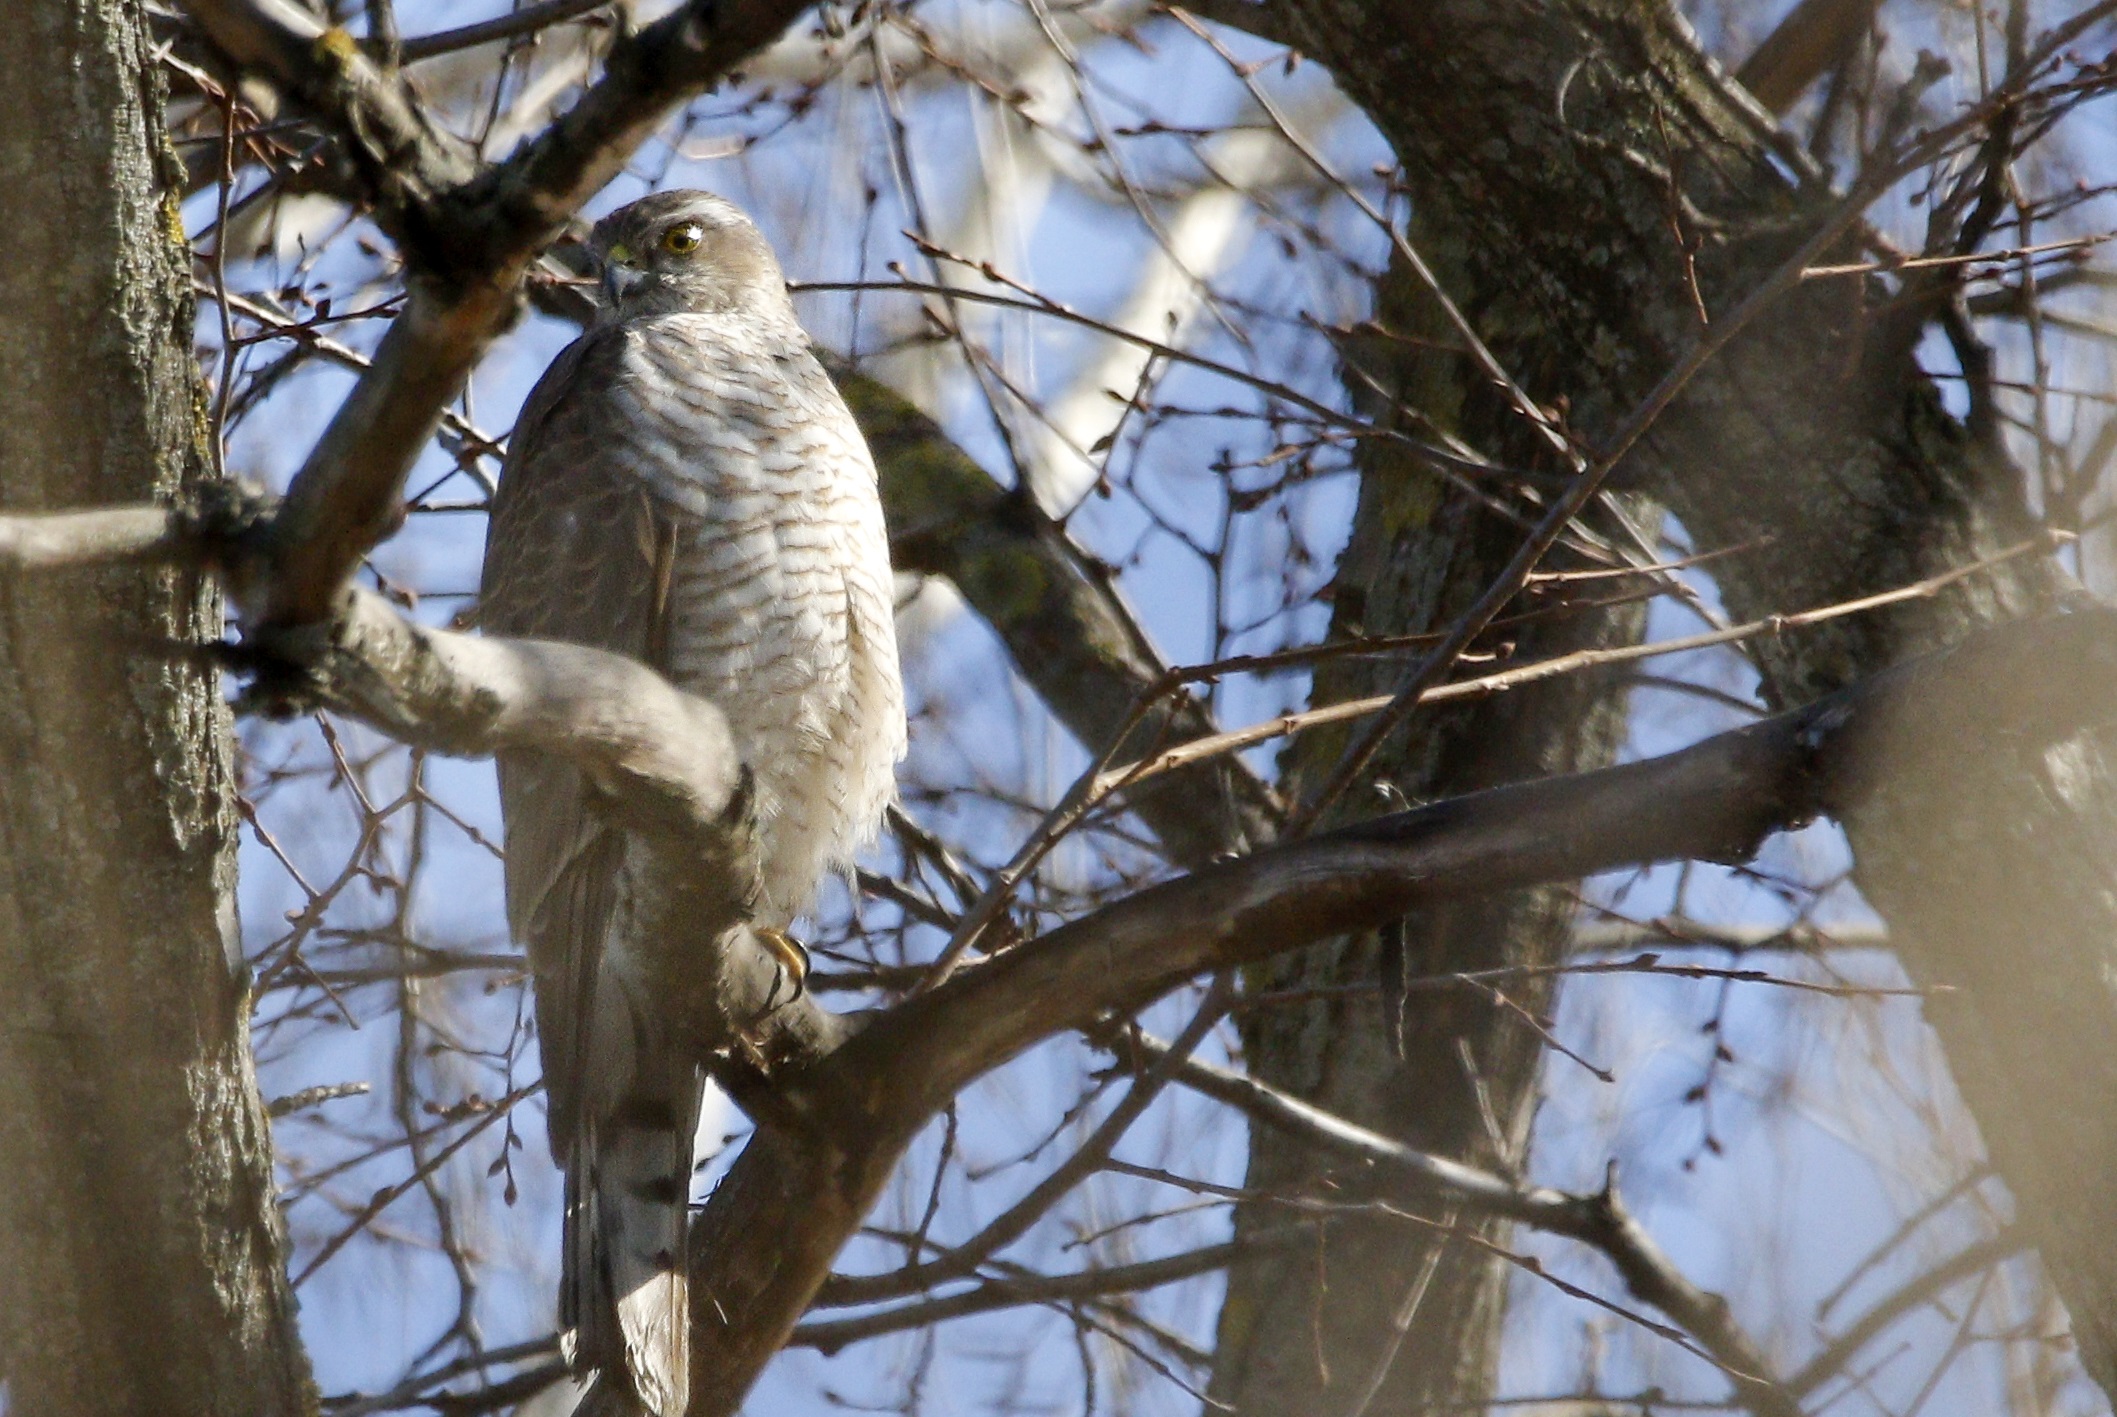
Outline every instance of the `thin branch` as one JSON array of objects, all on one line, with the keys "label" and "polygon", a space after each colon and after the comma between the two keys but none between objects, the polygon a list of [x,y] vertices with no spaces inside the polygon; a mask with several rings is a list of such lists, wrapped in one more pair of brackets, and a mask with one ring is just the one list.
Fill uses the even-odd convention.
[{"label": "thin branch", "polygon": [[364,1396],[355,1395],[323,1399],[323,1405],[335,1417],[365,1417],[371,1413],[419,1405],[434,1386],[468,1373],[485,1371],[488,1367],[547,1357],[558,1351],[558,1338],[553,1335],[504,1347],[482,1350],[413,1376],[386,1393]]},{"label": "thin branch", "polygon": [[1972,1244],[1884,1298],[1857,1319],[1787,1381],[1789,1391],[1804,1397],[1842,1371],[1864,1346],[1904,1315],[1938,1298],[1945,1290],[2028,1248],[2029,1242],[2018,1228],[2010,1228]]},{"label": "thin branch", "polygon": [[[1165,691],[1140,718],[1136,707],[1167,681],[1167,668],[1106,569],[1096,564],[1032,498],[1001,486],[933,421],[891,388],[836,363],[831,371],[875,454],[897,567],[947,578],[1006,645],[1020,673],[1079,742],[1092,751],[1136,752],[1154,743],[1191,738],[1200,726],[1212,733],[1212,717],[1201,699]],[[1130,805],[1180,865],[1191,866],[1271,836],[1279,808],[1270,789],[1241,763],[1225,763],[1181,775],[1135,797]]]},{"label": "thin branch", "polygon": [[1925,1224],[1994,1177],[1997,1173],[1988,1161],[1975,1166],[1951,1186],[1926,1200],[1854,1266],[1832,1290],[1816,1302],[1818,1317],[1825,1317],[1858,1284],[1893,1254]]},{"label": "thin branch", "polygon": [[[1612,1179],[1599,1194],[1579,1195],[1515,1183],[1492,1172],[1424,1153],[1327,1112],[1246,1075],[1187,1058],[1173,1063],[1175,1080],[1301,1142],[1366,1163],[1478,1214],[1519,1221],[1536,1229],[1574,1239],[1604,1254],[1615,1265],[1633,1297],[1668,1314],[1698,1345],[1692,1349],[1729,1374],[1741,1402],[1760,1417],[1797,1417],[1800,1408],[1791,1395],[1770,1378],[1770,1365],[1763,1351],[1731,1318],[1725,1301],[1696,1287],[1621,1205]],[[1133,1033],[1118,1046],[1118,1057],[1133,1048],[1146,1066],[1161,1063],[1171,1055],[1160,1042]]]},{"label": "thin branch", "polygon": [[813,1321],[797,1326],[789,1337],[789,1346],[813,1347],[830,1355],[853,1343],[947,1320],[1008,1308],[1092,1298],[1156,1288],[1222,1269],[1263,1247],[1281,1245],[1306,1233],[1307,1227],[1289,1227],[1285,1232],[1258,1240],[1227,1242],[1152,1260],[1059,1276],[993,1277],[962,1293],[906,1305],[855,1318]]},{"label": "thin branch", "polygon": [[290,1278],[290,1286],[297,1288],[374,1220],[383,1210],[424,1182],[441,1166],[542,1084],[538,1083],[519,1089],[492,1103],[488,1109],[457,1136],[399,1181],[377,1191],[345,1227],[320,1247],[304,1267]]},{"label": "thin branch", "polygon": [[402,40],[398,46],[401,62],[410,63],[486,44],[535,34],[610,7],[617,0],[541,0],[505,15],[441,32]]},{"label": "thin branch", "polygon": [[[1417,698],[1417,706],[1484,697],[1563,675],[1776,635],[1854,614],[1935,595],[1958,582],[2028,554],[2050,550],[2071,540],[2070,533],[2051,531],[1979,560],[1896,589],[1808,611],[1772,616],[1705,633],[1642,644],[1575,651],[1517,667],[1424,689]],[[1100,793],[1136,786],[1165,773],[1315,727],[1365,717],[1389,707],[1397,697],[1393,694],[1351,700],[1287,714],[1253,725],[1177,745],[1153,757],[1109,768],[1097,779]]]},{"label": "thin branch", "polygon": [[1027,1194],[970,1239],[931,1260],[873,1276],[835,1276],[819,1293],[819,1302],[842,1305],[866,1303],[913,1292],[972,1274],[985,1260],[1027,1232],[1059,1201],[1099,1168],[1172,1077],[1177,1063],[1187,1057],[1226,1013],[1234,998],[1231,983],[1223,976],[1174,1043],[1163,1048],[1161,1056],[1169,1066],[1142,1068],[1136,1082],[1067,1160],[1042,1179]]}]

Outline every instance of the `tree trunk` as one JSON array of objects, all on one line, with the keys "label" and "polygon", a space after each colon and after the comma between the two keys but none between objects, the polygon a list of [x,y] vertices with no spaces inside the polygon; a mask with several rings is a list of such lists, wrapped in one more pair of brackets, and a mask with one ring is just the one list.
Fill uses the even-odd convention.
[{"label": "tree trunk", "polygon": [[[250,1066],[245,980],[234,913],[235,822],[227,721],[215,674],[185,649],[220,635],[218,598],[168,573],[120,569],[17,577],[0,585],[0,1150],[0,1405],[25,1414],[295,1413],[314,1409],[285,1281],[268,1130]],[[21,0],[0,7],[1,189],[8,208],[9,264],[0,282],[0,499],[9,511],[172,498],[205,476],[203,414],[191,352],[193,310],[175,193],[182,174],[162,130],[162,85],[136,0]]]},{"label": "tree trunk", "polygon": [[[1432,1402],[1478,1402],[1492,1395],[1505,1279],[1487,1250],[1437,1242],[1432,1231],[1391,1218],[1339,1220],[1317,1250],[1272,1249],[1233,1272],[1220,1326],[1212,1394],[1242,1412],[1326,1417],[1420,1410]],[[1392,1046],[1396,1010],[1387,998],[1264,1009],[1245,1017],[1246,1062],[1258,1077],[1423,1149],[1511,1173],[1523,1164],[1542,1054],[1536,1033],[1491,997],[1466,990],[1415,993],[1404,1002],[1401,1059]],[[1445,627],[1486,587],[1518,546],[1522,529],[1382,439],[1362,444],[1360,505],[1334,584],[1334,637],[1405,634]],[[1606,765],[1623,737],[1622,697],[1590,675],[1419,717],[1377,757],[1376,777],[1416,800]],[[1538,451],[1466,357],[1444,352],[1457,344],[1431,296],[1399,265],[1379,283],[1375,319],[1387,335],[1348,352],[1348,385],[1362,401],[1396,405],[1519,466],[1538,466]],[[1254,991],[1373,985],[1392,970],[1417,975],[1551,963],[1561,955],[1575,911],[1568,892],[1548,888],[1422,914],[1407,920],[1402,961],[1384,959],[1373,937],[1279,961],[1257,971]],[[1636,607],[1549,619],[1508,634],[1531,657],[1636,639],[1644,622]],[[1319,1167],[1315,1157],[1264,1131],[1253,1135],[1248,1186],[1273,1193],[1300,1189]],[[1402,660],[1342,661],[1319,671],[1312,696],[1318,704],[1385,692],[1404,673]],[[1289,761],[1288,786],[1312,791],[1363,726],[1309,734]],[[1509,996],[1533,1014],[1549,1006],[1548,988],[1509,986]],[[1275,1206],[1246,1209],[1238,1228],[1283,1224]],[[1391,806],[1380,796],[1345,804],[1343,816],[1370,816]],[[1432,255],[1449,250],[1445,234],[1429,232]]]},{"label": "tree trunk", "polygon": [[[1837,199],[1818,183],[1797,189],[1768,151],[1759,114],[1711,70],[1663,4],[1634,0],[1285,0],[1281,18],[1375,120],[1429,199],[1423,220],[1450,230],[1493,320],[1537,354],[1517,366],[1541,399],[1568,398],[1572,424],[1591,437],[1604,433],[1697,337],[1699,304],[1721,314],[1786,257]],[[2087,1370],[2109,1392],[2117,1385],[2117,1007],[2117,792],[2099,742],[2085,738],[2039,754],[2000,741],[1966,760],[1900,745],[1893,785],[1848,824],[1861,884],[1921,984],[1954,986],[1928,1006],[1969,1104],[2069,1307]],[[2029,528],[2018,477],[1948,416],[1913,356],[1926,311],[1874,308],[1857,280],[1803,284],[1733,344],[1663,419],[1626,472],[1664,496],[1704,549],[1775,538],[1767,553],[1728,557],[1713,568],[1730,610],[1743,618],[1857,597],[1993,554]],[[1946,594],[1766,642],[1759,650],[1771,699],[1799,703],[1886,663],[2062,598],[2065,587],[2046,562],[2026,557],[1963,582]],[[1685,240],[1698,242],[1694,285],[1670,212]]]}]

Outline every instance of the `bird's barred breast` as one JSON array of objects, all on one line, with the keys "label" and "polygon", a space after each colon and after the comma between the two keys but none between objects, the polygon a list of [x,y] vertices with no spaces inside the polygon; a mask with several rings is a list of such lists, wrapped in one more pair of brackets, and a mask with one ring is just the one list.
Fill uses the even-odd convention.
[{"label": "bird's barred breast", "polygon": [[644,321],[627,351],[620,396],[637,404],[637,417],[624,419],[631,458],[652,494],[684,512],[669,579],[668,662],[676,681],[722,707],[753,771],[758,793],[766,923],[783,923],[810,907],[817,886],[871,838],[894,791],[894,765],[905,748],[904,712],[893,631],[891,573],[872,460],[854,422],[796,328],[775,331],[695,313]]}]

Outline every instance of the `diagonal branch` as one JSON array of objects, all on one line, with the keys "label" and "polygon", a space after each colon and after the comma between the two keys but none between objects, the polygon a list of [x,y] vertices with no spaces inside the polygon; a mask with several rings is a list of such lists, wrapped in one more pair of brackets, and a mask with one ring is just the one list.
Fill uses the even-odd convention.
[{"label": "diagonal branch", "polygon": [[1880,0],[1802,0],[1745,60],[1735,77],[1772,113],[1784,115],[1813,81],[1839,62],[1872,23]]},{"label": "diagonal branch", "polygon": [[292,0],[190,0],[189,11],[217,48],[243,72],[267,78],[290,98],[332,123],[341,138],[338,156],[369,196],[377,219],[399,241],[412,241],[425,213],[436,210],[448,194],[476,176],[479,161],[469,144],[432,122],[409,85],[398,75],[375,64],[345,30],[328,26]]},{"label": "diagonal branch", "polygon": [[1274,1246],[1309,1236],[1309,1226],[1291,1226],[1272,1236],[1243,1243],[1227,1242],[1144,1261],[1055,1276],[994,1276],[963,1292],[850,1318],[811,1321],[794,1329],[788,1345],[812,1347],[828,1355],[859,1341],[928,1326],[937,1322],[1032,1304],[1057,1304],[1157,1288],[1224,1268],[1264,1245]]},{"label": "diagonal branch", "polygon": [[1983,1272],[2029,1248],[2029,1241],[2019,1228],[2012,1226],[1972,1243],[1878,1301],[1789,1378],[1788,1388],[1805,1397],[1842,1372],[1861,1349],[1900,1319],[1937,1300],[1953,1285]]},{"label": "diagonal branch", "polygon": [[402,62],[411,63],[490,43],[533,35],[613,6],[616,0],[540,0],[493,19],[469,24],[445,31],[403,40],[397,47]]},{"label": "diagonal branch", "polygon": [[379,595],[357,590],[346,597],[325,641],[313,628],[266,636],[259,647],[311,668],[327,705],[400,741],[446,755],[480,757],[522,747],[572,759],[598,790],[601,810],[628,829],[637,857],[631,868],[641,949],[654,995],[678,1001],[671,1012],[691,1020],[691,1033],[682,1041],[752,1114],[799,1122],[776,1097],[775,1074],[837,1047],[849,1026],[804,995],[790,999],[773,954],[748,931],[756,875],[748,777],[721,711],[624,655],[559,642],[468,635],[414,625]]}]

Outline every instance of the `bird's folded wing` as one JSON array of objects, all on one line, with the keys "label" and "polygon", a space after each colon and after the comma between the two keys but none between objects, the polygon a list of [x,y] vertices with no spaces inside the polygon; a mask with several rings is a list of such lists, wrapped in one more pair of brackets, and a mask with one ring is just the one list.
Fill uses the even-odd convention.
[{"label": "bird's folded wing", "polygon": [[[667,564],[678,517],[636,473],[623,410],[612,397],[611,364],[622,356],[622,332],[605,328],[582,337],[553,363],[524,406],[493,505],[477,620],[485,633],[561,640],[619,652],[659,668],[667,602]],[[511,753],[500,755],[500,785],[506,832],[506,895],[511,931],[528,948],[537,978],[538,1021],[554,1151],[563,1159],[573,1131],[591,1012],[588,1004],[617,890],[622,843],[594,810],[593,789],[570,763],[539,754]]]}]

